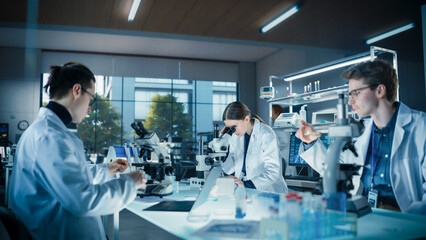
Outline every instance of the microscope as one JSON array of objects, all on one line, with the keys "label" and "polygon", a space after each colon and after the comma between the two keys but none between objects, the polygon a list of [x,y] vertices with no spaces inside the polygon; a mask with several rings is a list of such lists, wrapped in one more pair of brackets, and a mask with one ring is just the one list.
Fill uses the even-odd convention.
[{"label": "microscope", "polygon": [[336,140],[328,148],[325,161],[323,181],[323,187],[324,193],[327,199],[328,208],[330,209],[344,211],[348,210],[356,213],[361,216],[367,213],[371,212],[365,197],[361,196],[356,196],[352,197],[349,191],[354,189],[352,178],[354,175],[358,175],[358,170],[362,167],[354,164],[339,164],[340,155],[342,151],[349,150],[357,157],[358,155],[354,146],[353,138],[359,137],[362,133],[364,129],[362,122],[351,121],[347,118],[345,97],[343,93],[338,94],[337,115],[336,124],[329,127],[328,135]]},{"label": "microscope", "polygon": [[145,173],[147,175],[148,181],[145,189],[138,190],[138,195],[142,197],[152,195],[161,197],[173,194],[173,187],[172,183],[174,170],[171,161],[170,156],[165,148],[159,145],[160,141],[156,133],[147,131],[141,122],[136,122],[131,124],[131,126],[135,131],[138,136],[136,142],[139,148],[135,148],[136,150],[134,154],[135,158],[135,162],[131,166],[142,169]]},{"label": "microscope", "polygon": [[196,157],[197,164],[196,169],[198,177],[190,178],[190,187],[201,187],[204,183],[211,169],[216,163],[220,163],[224,161],[228,153],[229,146],[229,142],[233,133],[237,130],[233,127],[232,128],[226,127],[219,136],[218,124],[217,126],[216,124],[214,134],[215,138],[207,144],[207,148],[204,147],[204,142],[200,138],[199,145],[199,153]]}]

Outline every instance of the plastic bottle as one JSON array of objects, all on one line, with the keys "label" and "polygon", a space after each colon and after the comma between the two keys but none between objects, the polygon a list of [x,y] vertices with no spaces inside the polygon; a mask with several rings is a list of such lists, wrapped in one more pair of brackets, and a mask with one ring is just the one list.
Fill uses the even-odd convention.
[{"label": "plastic bottle", "polygon": [[286,197],[287,210],[286,215],[286,220],[289,226],[290,231],[289,232],[289,239],[301,239],[301,232],[302,210],[302,202],[303,198],[302,197],[297,195],[298,194],[287,194]]},{"label": "plastic bottle", "polygon": [[235,207],[236,205],[235,217],[240,219],[245,217],[246,213],[246,193],[244,185],[238,185],[238,186],[235,191]]},{"label": "plastic bottle", "polygon": [[306,121],[305,122],[307,121],[306,116],[306,111],[305,109],[306,105],[303,105],[301,108],[300,112],[299,110],[300,120]]}]

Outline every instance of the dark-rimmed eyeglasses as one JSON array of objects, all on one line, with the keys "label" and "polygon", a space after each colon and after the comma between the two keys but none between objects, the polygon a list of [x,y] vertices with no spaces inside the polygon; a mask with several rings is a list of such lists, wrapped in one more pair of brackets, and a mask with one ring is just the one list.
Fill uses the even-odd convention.
[{"label": "dark-rimmed eyeglasses", "polygon": [[377,84],[372,84],[374,85],[370,85],[356,89],[353,90],[346,93],[346,94],[349,100],[352,96],[352,98],[356,99],[361,92],[361,91],[365,89],[374,87],[374,88],[378,86]]},{"label": "dark-rimmed eyeglasses", "polygon": [[81,89],[92,97],[92,98],[89,103],[89,106],[91,106],[96,102],[97,98],[92,94],[90,92],[83,88],[81,88]]}]

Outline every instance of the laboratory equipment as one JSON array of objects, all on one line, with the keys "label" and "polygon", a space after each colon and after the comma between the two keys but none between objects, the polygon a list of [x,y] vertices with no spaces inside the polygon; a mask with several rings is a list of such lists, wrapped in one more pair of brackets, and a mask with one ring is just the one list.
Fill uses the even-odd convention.
[{"label": "laboratory equipment", "polygon": [[[210,192],[215,185],[218,178],[222,172],[221,162],[215,162],[212,167],[212,169],[207,178],[205,183],[202,188],[200,192],[199,192],[195,201],[188,200],[178,201],[173,200],[169,201],[167,200],[163,201],[143,210],[146,211],[170,211],[189,212],[187,220],[190,221],[199,222],[201,216],[199,211],[196,209],[201,206],[208,198]],[[206,216],[202,214],[204,217]]]},{"label": "laboratory equipment", "polygon": [[[347,84],[340,86],[330,87],[325,89],[321,89],[319,79],[317,82],[318,91],[308,91],[308,86],[305,86],[304,93],[295,93],[293,90],[293,81],[300,78],[303,78],[346,66],[354,65],[357,62],[373,60],[379,57],[387,57],[391,54],[393,61],[393,66],[397,73],[397,55],[396,51],[375,46],[370,46],[370,51],[337,60],[301,70],[301,71],[280,76],[269,76],[269,87],[273,87],[273,80],[282,80],[289,83],[288,87],[290,91],[287,97],[275,97],[268,99],[264,98],[269,102],[270,115],[269,124],[271,127],[273,123],[271,116],[272,108],[273,105],[278,104],[282,106],[286,105],[290,107],[290,112],[293,112],[293,107],[305,104],[324,102],[337,99],[337,93],[345,92],[349,89]],[[397,93],[397,102],[399,98],[399,90]],[[285,92],[282,96],[286,96]]]},{"label": "laboratory equipment", "polygon": [[202,179],[206,179],[206,178],[215,162],[219,162],[224,161],[226,156],[228,152],[229,145],[229,141],[232,135],[235,131],[235,128],[233,126],[232,128],[226,127],[219,136],[219,131],[216,125],[215,134],[215,138],[208,143],[206,150],[204,150],[203,142],[204,141],[200,140],[199,153],[196,157],[197,163],[196,170],[202,173],[200,178],[190,178],[190,183],[192,187],[199,187],[205,183]]},{"label": "laboratory equipment", "polygon": [[260,88],[260,98],[263,99],[267,100],[272,99],[275,97],[275,92],[274,87],[270,86],[265,86]]},{"label": "laboratory equipment", "polygon": [[339,164],[340,155],[342,151],[349,150],[356,156],[358,156],[352,140],[355,137],[359,137],[364,129],[362,123],[356,122],[350,122],[346,116],[346,106],[344,94],[338,94],[337,117],[335,125],[329,127],[329,136],[334,137],[334,142],[329,146],[325,160],[323,183],[324,193],[327,198],[328,206],[329,209],[344,211],[346,210],[346,200],[351,198],[349,191],[353,189],[352,176],[356,175],[360,166],[345,164]]},{"label": "laboratory equipment", "polygon": [[166,148],[160,145],[159,137],[153,132],[148,132],[143,126],[142,122],[136,122],[131,124],[131,126],[135,131],[138,136],[136,142],[139,148],[133,147],[133,155],[136,160],[132,164],[132,166],[142,169],[148,177],[148,181],[145,189],[138,189],[138,196],[150,196],[148,195],[162,196],[171,195],[173,192],[173,187],[172,183],[173,179],[173,169],[171,160]]},{"label": "laboratory equipment", "polygon": [[240,219],[245,217],[246,215],[246,193],[244,185],[238,185],[236,189],[235,190],[235,208],[236,206],[235,213],[235,217]]},{"label": "laboratory equipment", "polygon": [[274,127],[283,127],[296,126],[299,124],[300,118],[299,114],[297,113],[281,113],[276,119],[274,123]]},{"label": "laboratory equipment", "polygon": [[8,132],[9,132],[8,129],[8,123],[0,123],[0,146],[7,146],[9,145]]},{"label": "laboratory equipment", "polygon": [[312,124],[319,124],[330,123],[334,123],[336,118],[337,118],[337,109],[333,108],[329,108],[331,109],[324,109],[320,111],[313,112],[312,115]]},{"label": "laboratory equipment", "polygon": [[305,107],[306,109],[307,105],[302,105],[301,108],[300,112],[299,110],[300,120],[302,120],[306,122],[307,120],[306,112]]}]

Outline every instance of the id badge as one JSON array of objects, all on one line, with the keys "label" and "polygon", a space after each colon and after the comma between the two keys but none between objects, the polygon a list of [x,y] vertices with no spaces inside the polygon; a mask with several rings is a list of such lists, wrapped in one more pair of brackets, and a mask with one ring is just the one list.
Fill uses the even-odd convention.
[{"label": "id badge", "polygon": [[368,202],[371,208],[372,207],[377,208],[378,194],[379,196],[379,194],[377,190],[370,190],[368,193]]}]

